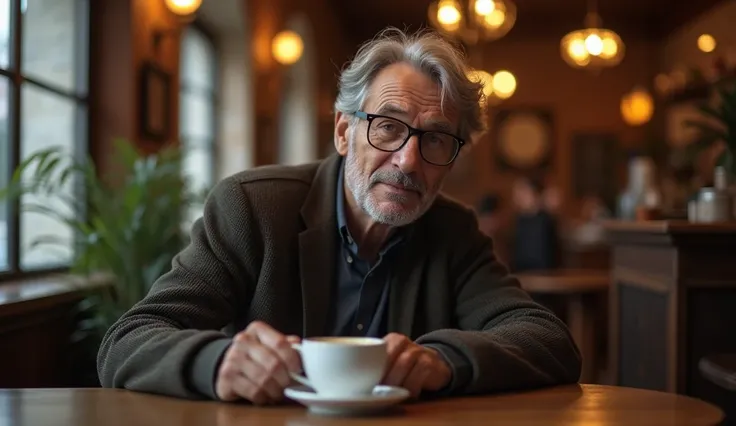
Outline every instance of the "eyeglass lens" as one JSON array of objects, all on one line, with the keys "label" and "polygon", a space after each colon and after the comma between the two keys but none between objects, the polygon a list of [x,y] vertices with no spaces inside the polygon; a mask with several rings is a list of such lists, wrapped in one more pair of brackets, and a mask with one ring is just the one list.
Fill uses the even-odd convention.
[{"label": "eyeglass lens", "polygon": [[[378,117],[371,121],[368,131],[368,142],[379,150],[390,151],[396,151],[406,141],[410,131],[406,124],[394,119],[381,117]],[[421,155],[428,162],[439,165],[444,165],[452,161],[459,147],[459,141],[454,137],[447,134],[435,132],[426,132],[421,135],[419,142]]]}]

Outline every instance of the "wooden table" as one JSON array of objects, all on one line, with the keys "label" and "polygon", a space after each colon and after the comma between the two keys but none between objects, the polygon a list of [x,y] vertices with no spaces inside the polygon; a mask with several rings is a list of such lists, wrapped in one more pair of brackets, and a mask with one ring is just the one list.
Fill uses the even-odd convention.
[{"label": "wooden table", "polygon": [[[517,275],[523,289],[532,294],[562,296],[565,303],[566,321],[571,333],[583,356],[583,370],[581,376],[581,382],[588,383],[595,381],[598,367],[596,349],[596,335],[595,324],[598,317],[597,313],[601,306],[596,303],[598,297],[608,292],[610,280],[609,272],[604,270],[586,269],[563,269],[530,273],[521,273]],[[602,324],[603,328],[598,332],[604,332],[606,324]]]},{"label": "wooden table", "polygon": [[450,398],[431,402],[409,403],[381,416],[357,418],[322,417],[310,414],[301,405],[286,405],[259,408],[242,404],[184,400],[111,389],[56,389],[0,390],[0,424],[7,426],[99,426],[133,426],[144,425],[167,426],[244,426],[248,425],[269,426],[282,426],[405,425],[518,426],[549,425],[645,425],[649,426],[668,425],[694,426],[719,424],[723,417],[722,412],[714,406],[697,399],[654,391],[593,385],[574,385],[521,393],[465,398]]},{"label": "wooden table", "polygon": [[736,221],[719,223],[693,223],[668,221],[614,221],[606,223],[607,235],[606,239],[612,248],[611,286],[609,293],[609,370],[616,384],[628,386],[688,394],[708,401],[719,401],[724,395],[724,389],[714,385],[699,372],[700,359],[722,353],[736,353],[736,269],[734,265],[736,246]]}]

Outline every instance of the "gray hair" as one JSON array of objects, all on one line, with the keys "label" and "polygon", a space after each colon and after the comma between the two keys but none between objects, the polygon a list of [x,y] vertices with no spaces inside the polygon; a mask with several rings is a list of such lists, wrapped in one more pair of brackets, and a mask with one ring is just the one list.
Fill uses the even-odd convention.
[{"label": "gray hair", "polygon": [[485,116],[481,103],[483,98],[482,83],[469,80],[464,55],[461,51],[435,32],[426,29],[410,35],[396,28],[391,27],[384,30],[373,39],[362,45],[353,59],[340,75],[339,90],[335,104],[335,110],[347,114],[353,114],[364,106],[369,86],[379,71],[392,64],[403,62],[408,63],[434,80],[440,86],[443,111],[448,100],[459,112],[459,136],[469,143],[486,130]]}]

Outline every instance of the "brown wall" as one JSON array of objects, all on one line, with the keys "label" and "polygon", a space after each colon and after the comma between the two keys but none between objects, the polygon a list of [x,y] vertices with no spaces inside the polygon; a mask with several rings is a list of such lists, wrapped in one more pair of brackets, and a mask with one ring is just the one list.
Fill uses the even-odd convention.
[{"label": "brown wall", "polygon": [[[647,126],[633,128],[624,123],[619,112],[620,98],[635,85],[649,83],[656,72],[658,45],[653,42],[628,40],[626,56],[619,66],[597,74],[570,68],[559,55],[558,39],[545,40],[501,41],[488,45],[480,55],[476,52],[472,52],[473,65],[494,72],[500,69],[507,69],[516,76],[518,85],[515,94],[496,108],[542,107],[550,109],[554,118],[554,151],[552,163],[545,175],[548,182],[559,187],[565,200],[565,211],[571,214],[576,212],[578,205],[571,192],[571,138],[578,131],[612,132],[618,135],[621,142],[621,150],[642,145],[648,132]],[[508,205],[512,182],[519,173],[501,171],[495,166],[490,133],[476,145],[470,163],[472,173],[457,173],[463,176],[453,180],[444,188],[447,192],[465,202],[475,204],[480,196],[487,191],[497,192],[503,196],[503,202]],[[618,176],[619,183],[623,185],[623,176]],[[488,120],[493,123],[493,110]]]}]

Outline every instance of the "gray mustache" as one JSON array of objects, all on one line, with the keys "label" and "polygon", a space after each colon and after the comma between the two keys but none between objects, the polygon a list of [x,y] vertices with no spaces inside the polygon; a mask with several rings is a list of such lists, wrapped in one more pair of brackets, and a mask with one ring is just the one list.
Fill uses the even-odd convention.
[{"label": "gray mustache", "polygon": [[409,190],[417,191],[421,194],[425,193],[425,188],[423,184],[415,180],[410,176],[404,174],[397,170],[378,170],[371,176],[371,186],[380,183],[402,186]]}]

